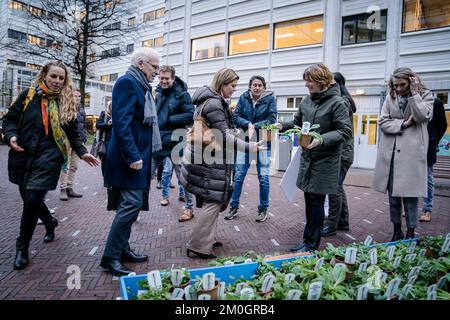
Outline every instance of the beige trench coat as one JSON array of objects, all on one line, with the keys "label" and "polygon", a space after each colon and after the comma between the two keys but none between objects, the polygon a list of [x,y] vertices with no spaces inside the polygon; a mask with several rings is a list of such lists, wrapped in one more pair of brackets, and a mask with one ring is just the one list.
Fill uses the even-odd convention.
[{"label": "beige trench coat", "polygon": [[[434,99],[431,92],[427,90],[420,95],[417,94],[409,98],[404,114],[399,107],[397,101],[388,95],[383,105],[379,122],[379,126],[381,130],[381,135],[378,150],[373,182],[373,186],[374,190],[385,193],[388,188],[388,184],[391,160],[394,155],[393,178],[393,185],[392,196],[399,197],[425,197],[427,194],[427,159],[428,139],[427,124],[432,118],[433,105]],[[415,124],[403,131],[401,129],[402,123],[408,119],[412,113]]]}]

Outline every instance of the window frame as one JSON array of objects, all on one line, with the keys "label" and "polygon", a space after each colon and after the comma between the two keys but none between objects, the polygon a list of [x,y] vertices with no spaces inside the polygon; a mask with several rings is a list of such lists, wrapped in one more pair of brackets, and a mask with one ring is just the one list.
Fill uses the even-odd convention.
[{"label": "window frame", "polygon": [[[266,25],[255,26],[243,29],[236,30],[230,31],[228,33],[228,48],[227,52],[228,56],[235,56],[245,54],[249,54],[256,53],[265,52],[270,50],[270,24],[264,24]],[[233,33],[240,32],[248,30],[252,30],[257,29],[266,30],[266,29],[262,29],[263,27],[267,27],[267,36],[268,36],[267,43],[267,49],[259,50],[255,51],[251,51],[235,53],[231,53],[231,44],[230,46],[231,41],[231,37]]]},{"label": "window frame", "polygon": [[[216,33],[218,34],[214,34],[191,39],[190,54],[190,62],[198,61],[202,61],[211,59],[224,58],[225,56],[226,49],[227,45],[226,33]],[[201,59],[192,59],[193,57],[193,43],[196,39],[197,40],[214,37],[219,35],[223,35],[224,39],[223,46],[224,50],[223,51],[223,56],[214,57],[210,57]]]},{"label": "window frame", "polygon": [[318,14],[320,15],[316,15],[299,18],[282,21],[274,22],[273,25],[273,35],[272,33],[273,41],[273,45],[272,50],[281,50],[285,49],[303,47],[308,46],[319,45],[323,45],[324,39],[323,37],[324,33],[324,29],[322,32],[322,37],[321,42],[317,43],[313,43],[300,45],[296,45],[277,48],[276,47],[276,29],[277,25],[285,23],[310,19],[320,17],[322,18],[322,29],[324,26],[324,14]]},{"label": "window frame", "polygon": [[[359,45],[371,43],[383,42],[387,40],[388,20],[388,9],[382,9],[380,12],[380,17],[383,17],[383,13],[386,18],[386,22],[384,40],[373,40],[373,29],[369,29],[370,40],[366,42],[358,42],[358,27],[359,23],[358,23],[360,19],[366,17],[370,17],[371,13],[363,13],[352,15],[346,16],[342,16],[341,25],[341,46]],[[355,24],[355,43],[344,43],[344,26],[346,21],[353,21]]]},{"label": "window frame", "polygon": [[434,30],[444,28],[449,28],[450,26],[450,24],[444,26],[429,28],[422,29],[409,31],[404,31],[405,13],[405,0],[402,0],[402,8],[401,12],[402,16],[401,27],[401,34],[408,34],[416,32],[431,30]]}]

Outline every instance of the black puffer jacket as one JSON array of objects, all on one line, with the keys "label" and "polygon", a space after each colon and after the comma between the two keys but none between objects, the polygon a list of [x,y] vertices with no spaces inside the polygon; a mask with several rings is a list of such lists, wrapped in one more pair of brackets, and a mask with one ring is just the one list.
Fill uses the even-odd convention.
[{"label": "black puffer jacket", "polygon": [[[202,157],[204,150],[193,145],[187,144],[183,157],[181,182],[187,191],[197,196],[197,206],[200,206],[203,201],[227,204],[232,194],[232,171],[234,170],[233,157],[228,156],[229,161],[225,161],[227,157],[227,152],[234,150],[224,150],[223,154],[211,164],[206,164]],[[233,128],[232,115],[226,102],[220,95],[211,88],[207,86],[203,86],[195,92],[192,99],[197,108],[195,115],[197,114],[199,106],[208,99],[210,99],[203,108],[202,115],[211,128],[215,129],[222,134],[221,138],[216,136],[216,141],[220,140],[225,145],[232,146],[241,150],[249,149],[249,144],[237,138],[228,130]],[[203,160],[198,165],[195,160],[198,157]]]},{"label": "black puffer jacket", "polygon": [[[41,103],[41,97],[37,93],[28,106],[25,112],[23,112],[23,103],[28,93],[28,89],[23,91],[9,109],[7,114],[3,118],[4,137],[5,141],[8,145],[11,137],[16,136],[18,145],[25,150],[22,152],[18,152],[11,148],[9,152],[8,167],[9,181],[24,188],[38,190],[54,190],[57,185],[60,173],[64,160],[63,155],[54,140],[50,124],[49,125],[49,135],[45,135],[44,127],[42,122]],[[79,156],[87,153],[86,148],[82,144],[78,130],[77,120],[76,119],[62,126],[66,134],[72,148]]]},{"label": "black puffer jacket", "polygon": [[436,164],[437,158],[438,146],[439,142],[445,133],[447,128],[447,123],[445,115],[445,111],[443,103],[439,98],[435,98],[433,106],[433,118],[428,124],[427,128],[429,136],[429,142],[427,156],[427,162],[428,166]]}]

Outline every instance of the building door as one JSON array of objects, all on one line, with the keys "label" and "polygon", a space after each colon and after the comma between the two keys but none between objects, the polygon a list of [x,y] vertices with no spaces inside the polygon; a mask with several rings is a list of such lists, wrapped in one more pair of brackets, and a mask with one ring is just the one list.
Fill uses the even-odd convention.
[{"label": "building door", "polygon": [[378,114],[354,114],[353,118],[354,132],[354,161],[353,166],[355,167],[373,169],[375,165],[377,153],[378,127]]}]

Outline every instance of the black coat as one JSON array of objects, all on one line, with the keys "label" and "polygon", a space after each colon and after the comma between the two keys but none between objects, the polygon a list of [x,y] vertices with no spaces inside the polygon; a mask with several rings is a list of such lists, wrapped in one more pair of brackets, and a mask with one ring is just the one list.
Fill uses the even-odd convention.
[{"label": "black coat", "polygon": [[[11,148],[9,152],[8,165],[9,181],[26,189],[43,190],[55,190],[57,185],[64,159],[63,155],[55,142],[49,120],[49,133],[46,137],[42,121],[41,104],[41,97],[37,93],[28,106],[25,112],[23,112],[23,103],[28,93],[28,88],[19,95],[19,96],[9,109],[7,113],[3,118],[3,125],[5,138],[5,142],[9,144],[11,137],[16,136],[18,145],[25,150],[22,152],[18,152]],[[78,124],[76,119],[62,126],[73,150],[80,156],[87,153],[86,149],[82,144],[78,130]]]},{"label": "black coat", "polygon": [[[101,130],[100,133],[100,139],[104,139],[106,146],[106,150],[111,139],[112,131],[112,125],[107,124],[110,119],[111,121],[111,116],[107,115],[105,111],[102,111],[99,117],[96,122],[96,129]],[[105,118],[106,115],[106,120]]]},{"label": "black coat", "polygon": [[433,116],[432,120],[428,123],[427,128],[429,136],[429,142],[427,154],[427,162],[428,166],[436,164],[437,159],[438,145],[440,140],[441,140],[447,129],[447,121],[445,115],[445,111],[444,106],[442,101],[436,98],[433,105]]},{"label": "black coat", "polygon": [[186,128],[192,125],[193,121],[193,115],[195,110],[186,84],[179,78],[175,75],[175,79],[171,87],[167,89],[163,89],[158,85],[156,89],[157,94],[156,99],[156,105],[158,117],[158,123],[160,131],[162,144],[162,149],[154,153],[152,157],[163,157],[170,156],[172,149],[179,141],[172,141],[171,137],[174,130]]}]

